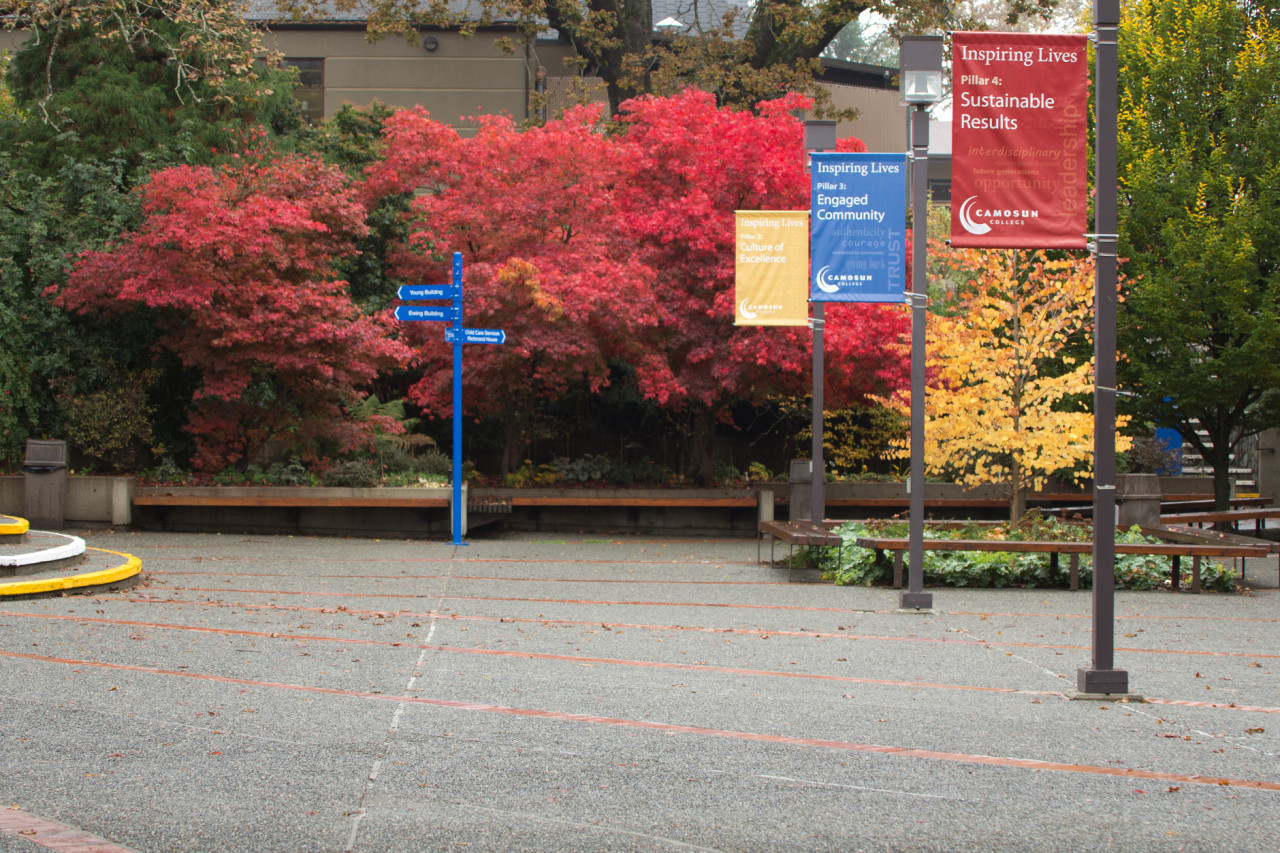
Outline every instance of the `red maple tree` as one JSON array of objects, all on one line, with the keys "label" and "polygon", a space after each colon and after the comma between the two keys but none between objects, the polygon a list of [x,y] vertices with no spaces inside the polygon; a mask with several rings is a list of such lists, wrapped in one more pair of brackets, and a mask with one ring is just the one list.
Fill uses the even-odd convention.
[{"label": "red maple tree", "polygon": [[[712,94],[690,90],[671,98],[644,97],[625,103],[619,119],[625,129],[619,140],[627,167],[627,192],[618,196],[622,219],[638,243],[637,259],[657,271],[656,293],[659,322],[643,331],[643,348],[637,364],[642,391],[665,406],[687,413],[691,423],[690,469],[704,480],[711,473],[713,428],[736,398],[759,402],[772,394],[800,394],[811,385],[812,334],[805,328],[734,327],[734,211],[808,209],[809,179],[805,171],[802,124],[791,112],[811,105],[805,98],[794,96],[764,103],[757,114],[716,107]],[[899,347],[884,347],[897,341],[910,321],[898,307],[838,305],[827,313],[827,380],[830,405],[845,405],[906,382],[905,360]],[[855,139],[840,146],[845,150],[866,149]]]},{"label": "red maple tree", "polygon": [[347,295],[346,283],[333,277],[332,261],[354,251],[354,241],[365,232],[365,210],[343,173],[315,159],[283,155],[273,161],[240,161],[226,168],[178,167],[156,172],[142,190],[145,221],[138,231],[124,234],[109,248],[81,255],[57,300],[75,312],[127,311],[141,305],[156,309],[163,331],[162,343],[188,367],[199,370],[200,382],[186,428],[197,437],[196,469],[213,470],[250,457],[267,439],[284,439],[285,448],[312,460],[325,451],[341,452],[369,443],[373,426],[395,432],[396,423],[356,422],[345,416],[344,403],[359,398],[359,389],[377,375],[404,362],[412,354],[383,319],[362,315]]},{"label": "red maple tree", "polygon": [[[507,334],[506,345],[466,347],[463,401],[470,416],[501,415],[506,427],[503,474],[519,465],[528,442],[535,399],[559,397],[573,383],[584,382],[594,392],[609,380],[609,358],[634,354],[636,328],[652,322],[652,272],[636,261],[633,243],[619,218],[617,196],[625,190],[613,142],[600,131],[600,107],[577,108],[541,127],[521,131],[506,117],[480,117],[474,136],[464,139],[420,110],[402,111],[385,123],[386,160],[368,170],[368,192],[374,194],[430,188],[412,201],[410,243],[394,253],[395,274],[410,282],[448,282],[453,250],[463,253],[465,326],[475,328],[503,328]],[[434,415],[451,413],[452,347],[444,343],[443,323],[416,323],[406,333],[419,347],[418,363],[425,375],[410,391],[409,398]]]}]

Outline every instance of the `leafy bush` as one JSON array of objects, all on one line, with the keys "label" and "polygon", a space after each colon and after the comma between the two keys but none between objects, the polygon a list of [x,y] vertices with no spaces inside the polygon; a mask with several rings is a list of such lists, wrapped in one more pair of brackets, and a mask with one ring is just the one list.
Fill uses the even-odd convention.
[{"label": "leafy bush", "polygon": [[730,464],[722,461],[718,461],[714,463],[711,476],[713,481],[720,484],[725,484],[741,480],[742,476],[741,472],[737,468]]},{"label": "leafy bush", "polygon": [[415,487],[448,485],[450,481],[447,475],[428,474],[410,471],[412,472],[393,473],[385,474],[382,479],[383,485],[398,487]]},{"label": "leafy bush", "polygon": [[371,488],[380,484],[381,477],[378,471],[372,463],[366,460],[345,460],[337,463],[323,474],[322,479],[323,485],[331,487],[362,488]]},{"label": "leafy bush", "polygon": [[566,457],[560,457],[553,460],[552,465],[556,472],[562,479],[581,482],[600,481],[607,479],[613,467],[613,462],[606,456],[588,454],[577,460],[571,460]]},{"label": "leafy bush", "polygon": [[505,482],[508,487],[515,488],[523,488],[533,486],[547,486],[559,481],[560,475],[552,465],[544,465],[534,466],[531,460],[525,460],[524,464],[517,470],[505,476]]},{"label": "leafy bush", "polygon": [[[1056,577],[1050,575],[1050,554],[999,552],[957,552],[925,550],[923,566],[926,585],[995,588],[1005,587],[1050,588],[1066,586],[1067,572],[1061,563]],[[906,522],[849,522],[835,529],[846,540],[843,550],[807,548],[801,550],[800,557],[823,570],[824,575],[840,585],[874,585],[892,581],[892,555],[887,552],[877,561],[873,550],[856,546],[855,540],[860,537],[905,538],[908,534]],[[925,538],[1087,541],[1091,535],[1088,527],[1048,517],[1030,518],[1016,529],[975,525],[946,529],[926,527]],[[1171,572],[1171,558],[1152,555],[1130,554],[1115,556],[1115,584],[1118,589],[1147,590],[1167,587]],[[1202,561],[1200,582],[1205,590],[1228,592],[1236,591],[1233,571],[1215,560]],[[1136,527],[1117,534],[1116,543],[1150,543],[1158,541],[1141,533]],[[1092,564],[1090,556],[1082,555],[1079,562],[1079,577],[1082,588],[1092,586]],[[1183,562],[1180,579],[1182,586],[1190,586],[1190,566]]]},{"label": "leafy bush", "polygon": [[63,410],[65,436],[73,447],[103,464],[109,471],[131,470],[160,450],[153,441],[153,419],[156,409],[147,401],[147,386],[154,378],[153,374],[125,375],[118,387],[102,389],[86,393],[73,393],[70,379],[56,383],[57,399]]},{"label": "leafy bush", "polygon": [[671,470],[646,458],[634,461],[614,460],[603,454],[597,455],[588,454],[579,459],[571,460],[566,457],[560,457],[553,460],[550,467],[558,479],[573,482],[611,483],[617,485],[629,485],[633,483],[665,483],[675,478]]},{"label": "leafy bush", "polygon": [[314,485],[314,476],[309,473],[298,456],[291,456],[287,465],[278,462],[273,464],[268,468],[265,478],[267,483],[271,485],[292,486],[301,486]]},{"label": "leafy bush", "polygon": [[[290,457],[288,464],[277,462],[265,470],[255,463],[250,465],[242,472],[231,469],[225,469],[214,476],[213,481],[220,485],[312,486],[317,484],[317,478],[306,469],[297,455]],[[182,481],[188,478],[168,457],[165,462],[156,471],[154,475],[159,482],[170,481],[176,477]]]},{"label": "leafy bush", "polygon": [[403,473],[414,471],[419,465],[419,460],[410,453],[403,447],[389,442],[385,443],[379,441],[378,460],[384,473]]},{"label": "leafy bush", "polygon": [[425,474],[448,478],[451,474],[452,468],[452,461],[450,457],[436,448],[431,448],[421,457],[417,468]]}]

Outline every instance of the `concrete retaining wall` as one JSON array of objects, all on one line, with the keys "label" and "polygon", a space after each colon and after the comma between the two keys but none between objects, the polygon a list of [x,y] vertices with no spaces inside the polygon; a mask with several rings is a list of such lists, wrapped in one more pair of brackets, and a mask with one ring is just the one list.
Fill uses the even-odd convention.
[{"label": "concrete retaining wall", "polygon": [[[134,482],[132,477],[70,476],[67,480],[67,490],[65,512],[65,525],[74,527],[95,526],[129,526],[132,522],[132,501]],[[25,479],[23,475],[0,476],[0,512],[23,517],[25,510]]]}]

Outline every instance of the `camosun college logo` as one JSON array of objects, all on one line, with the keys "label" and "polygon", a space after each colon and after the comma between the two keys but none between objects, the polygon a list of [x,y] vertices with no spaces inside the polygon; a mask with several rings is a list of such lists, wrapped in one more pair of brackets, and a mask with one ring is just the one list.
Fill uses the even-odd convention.
[{"label": "camosun college logo", "polygon": [[739,304],[739,314],[744,318],[749,320],[758,318],[760,312],[775,313],[782,310],[783,306],[779,305],[765,304],[752,304],[749,297],[741,300]]},{"label": "camosun college logo", "polygon": [[974,204],[977,200],[977,195],[967,198],[960,207],[958,213],[958,217],[962,226],[968,233],[976,235],[982,235],[991,231],[990,224],[974,222],[972,209]]}]

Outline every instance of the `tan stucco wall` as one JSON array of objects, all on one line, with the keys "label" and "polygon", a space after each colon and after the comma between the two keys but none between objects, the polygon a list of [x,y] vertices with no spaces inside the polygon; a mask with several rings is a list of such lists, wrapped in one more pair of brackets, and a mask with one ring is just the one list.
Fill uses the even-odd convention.
[{"label": "tan stucco wall", "polygon": [[7,51],[13,54],[21,44],[27,40],[28,36],[25,32],[17,32],[6,30],[0,30],[0,53]]},{"label": "tan stucco wall", "polygon": [[839,109],[857,109],[859,116],[851,121],[841,121],[837,126],[837,138],[852,136],[860,138],[865,142],[870,152],[904,152],[908,149],[906,108],[901,105],[901,95],[897,89],[884,90],[844,85],[823,83],[824,87],[831,93],[833,106]]},{"label": "tan stucco wall", "polygon": [[437,50],[426,51],[421,40],[415,46],[400,38],[389,38],[376,42],[367,42],[361,30],[283,30],[268,33],[264,40],[288,58],[324,58],[324,116],[330,116],[347,103],[365,107],[376,99],[392,107],[424,106],[436,120],[459,125],[461,117],[482,114],[509,113],[519,121],[527,117],[527,87],[533,86],[533,73],[522,51],[509,56],[496,44],[500,35],[481,33],[470,39],[448,32],[426,33],[438,42]]}]

